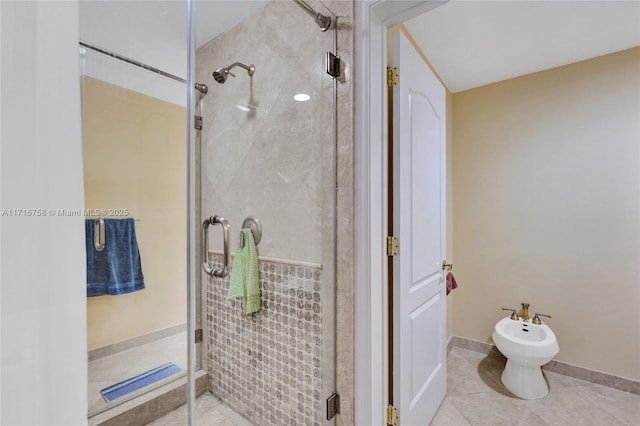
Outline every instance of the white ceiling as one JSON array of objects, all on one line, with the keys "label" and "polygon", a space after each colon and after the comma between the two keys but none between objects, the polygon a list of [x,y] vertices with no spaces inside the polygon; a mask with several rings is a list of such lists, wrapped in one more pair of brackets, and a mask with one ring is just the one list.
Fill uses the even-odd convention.
[{"label": "white ceiling", "polygon": [[264,7],[268,0],[195,0],[195,16],[196,44],[197,48],[230,29],[261,8]]},{"label": "white ceiling", "polygon": [[640,1],[597,0],[593,1],[505,1],[454,0],[404,23],[449,90],[457,92],[511,78],[580,61],[640,45]]},{"label": "white ceiling", "polygon": [[[615,0],[565,1],[514,0],[498,1],[474,0],[454,0],[404,23],[449,89],[455,92],[571,63],[640,45],[640,0],[624,1]],[[157,67],[182,77],[186,77],[186,0],[155,1],[151,0],[81,0],[80,5],[80,34],[82,39]],[[265,5],[268,0],[195,0],[196,43],[198,47],[228,30]]]}]

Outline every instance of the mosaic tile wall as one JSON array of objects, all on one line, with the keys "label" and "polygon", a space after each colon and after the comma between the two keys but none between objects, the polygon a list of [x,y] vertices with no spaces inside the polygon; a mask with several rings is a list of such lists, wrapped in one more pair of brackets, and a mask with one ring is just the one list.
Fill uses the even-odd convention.
[{"label": "mosaic tile wall", "polygon": [[[213,394],[220,398],[256,425],[322,425],[325,413],[322,393],[321,355],[322,343],[321,268],[260,260],[260,277],[262,293],[262,310],[252,316],[244,315],[240,300],[228,302],[226,296],[230,278],[209,278],[207,287],[208,363],[209,387]],[[221,268],[222,255],[212,254],[211,259],[216,268]]]}]

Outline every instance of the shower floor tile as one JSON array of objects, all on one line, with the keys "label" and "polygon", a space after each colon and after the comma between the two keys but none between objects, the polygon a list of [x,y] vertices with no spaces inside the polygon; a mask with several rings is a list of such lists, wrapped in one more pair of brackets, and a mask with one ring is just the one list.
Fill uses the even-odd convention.
[{"label": "shower floor tile", "polygon": [[[162,365],[171,362],[186,372],[187,366],[186,341],[186,331],[184,331],[161,339],[94,360],[89,362],[88,371],[88,400],[89,414],[94,415],[121,401],[117,399],[109,404],[102,396],[100,391],[106,387]],[[170,377],[179,377],[180,373]],[[122,400],[129,399],[123,395]],[[167,382],[172,380],[168,377]]]},{"label": "shower floor tile", "polygon": [[[195,419],[192,424],[199,426],[252,426],[252,424],[230,408],[210,393],[206,393],[197,398],[195,406]],[[183,405],[164,416],[147,425],[149,426],[185,426],[187,419],[187,405]]]}]

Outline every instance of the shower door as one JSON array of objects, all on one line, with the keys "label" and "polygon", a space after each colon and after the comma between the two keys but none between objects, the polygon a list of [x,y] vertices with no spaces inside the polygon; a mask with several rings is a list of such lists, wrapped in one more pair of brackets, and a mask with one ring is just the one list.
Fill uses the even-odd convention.
[{"label": "shower door", "polygon": [[[336,49],[335,16],[319,2],[309,2],[306,9],[292,1],[195,2],[194,6],[195,32],[195,81],[207,84],[209,89],[200,106],[193,102],[194,114],[202,116],[202,129],[193,131],[198,191],[194,196],[200,224],[214,216],[225,218],[230,227],[228,246],[234,254],[231,274],[225,277],[210,276],[198,265],[202,303],[198,319],[203,330],[202,355],[203,368],[208,374],[208,390],[201,398],[214,399],[208,411],[200,404],[194,407],[195,425],[215,418],[237,424],[308,425],[332,424],[335,383],[335,326],[336,82],[326,69],[338,63],[331,55]],[[228,300],[230,279],[244,279],[234,257],[242,254],[240,232],[253,221],[261,226],[261,239],[257,245],[261,310],[246,315],[242,298]],[[197,252],[197,259],[206,258],[207,267],[222,271],[225,258],[222,227],[210,224],[207,231],[209,253]],[[333,22],[329,29],[323,32],[310,15],[311,8]]]}]

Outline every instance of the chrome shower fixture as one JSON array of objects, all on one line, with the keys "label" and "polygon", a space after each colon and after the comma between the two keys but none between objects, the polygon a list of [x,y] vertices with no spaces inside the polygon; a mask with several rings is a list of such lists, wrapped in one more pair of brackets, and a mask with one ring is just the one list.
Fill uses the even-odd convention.
[{"label": "chrome shower fixture", "polygon": [[229,66],[220,68],[214,71],[212,74],[217,83],[223,84],[225,83],[228,75],[235,77],[235,75],[229,71],[237,66],[241,67],[247,70],[249,76],[252,76],[255,72],[255,65],[252,64],[248,66],[244,64],[239,62],[235,62]]},{"label": "chrome shower fixture", "polygon": [[294,2],[304,10],[308,14],[312,17],[320,29],[323,32],[330,28],[332,22],[331,18],[320,13],[316,11],[303,0],[294,0]]},{"label": "chrome shower fixture", "polygon": [[202,83],[195,83],[195,89],[199,91],[202,95],[206,95],[208,92],[208,87],[206,84]]}]

